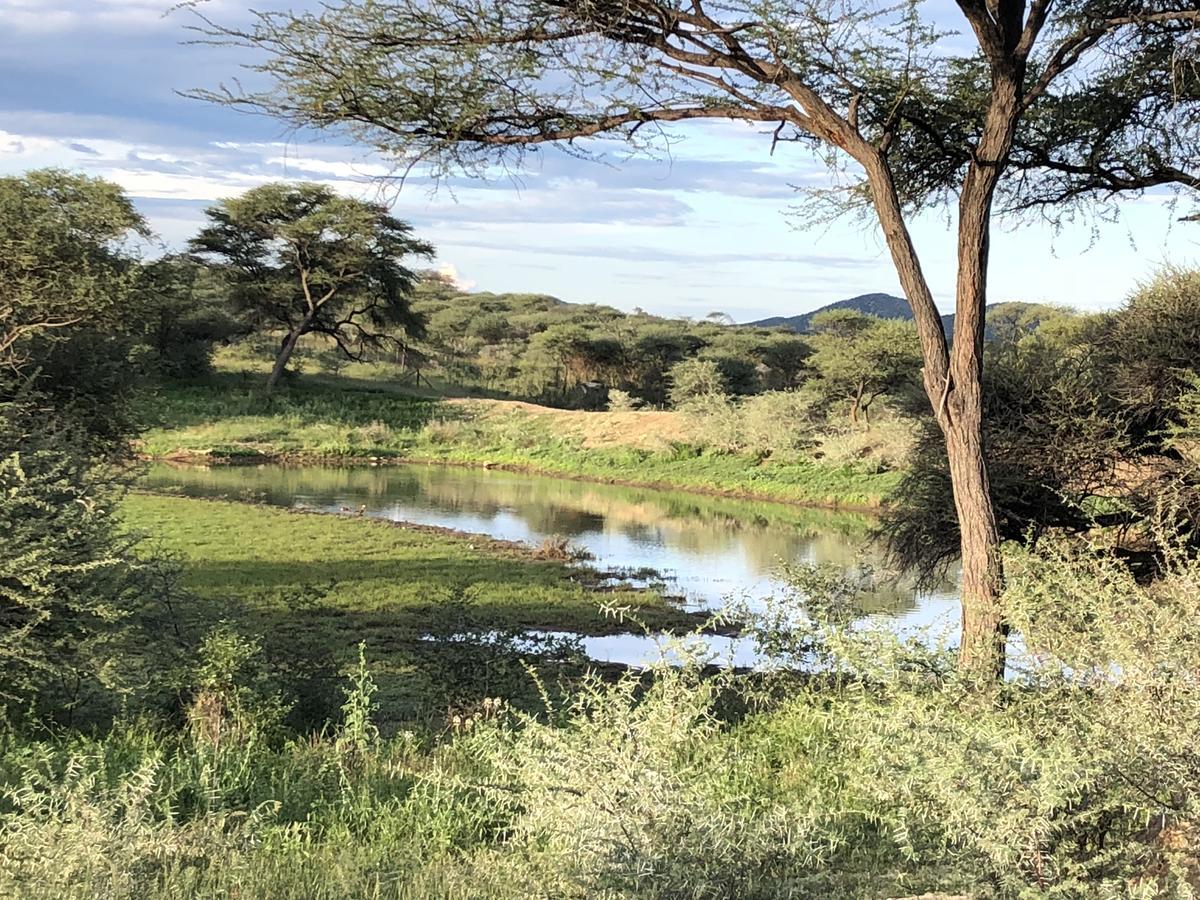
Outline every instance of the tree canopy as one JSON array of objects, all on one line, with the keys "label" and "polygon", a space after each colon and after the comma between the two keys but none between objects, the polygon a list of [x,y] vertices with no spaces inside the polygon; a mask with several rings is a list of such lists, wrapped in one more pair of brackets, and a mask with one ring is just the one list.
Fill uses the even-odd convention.
[{"label": "tree canopy", "polygon": [[119,187],[109,182],[59,170],[47,169],[0,179],[0,361],[11,367],[23,362],[27,341],[64,328],[113,326],[125,314],[139,274],[131,244],[150,235],[145,222]]},{"label": "tree canopy", "polygon": [[858,422],[860,414],[869,421],[869,410],[874,401],[885,392],[912,382],[920,367],[920,354],[915,331],[909,322],[897,320],[885,320],[848,310],[835,310],[816,315],[812,323],[815,334],[812,340],[814,352],[809,362],[818,374],[821,388],[830,398],[849,402],[851,421]]},{"label": "tree canopy", "polygon": [[341,196],[323,185],[274,183],[255,188],[238,197],[224,200],[205,211],[209,222],[190,243],[191,252],[200,258],[218,261],[226,273],[236,302],[260,327],[282,328],[285,334],[268,387],[278,382],[301,335],[316,333],[330,337],[347,357],[358,358],[363,348],[393,339],[397,328],[410,335],[420,335],[424,323],[410,311],[409,298],[418,280],[417,274],[400,263],[405,256],[430,257],[434,248],[412,236],[411,226],[391,216],[384,206]]}]

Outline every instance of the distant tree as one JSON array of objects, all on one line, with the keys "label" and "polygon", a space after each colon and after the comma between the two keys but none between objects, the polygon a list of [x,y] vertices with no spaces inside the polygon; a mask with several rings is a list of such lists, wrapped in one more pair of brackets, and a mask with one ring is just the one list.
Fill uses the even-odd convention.
[{"label": "distant tree", "polygon": [[878,397],[905,384],[913,384],[918,379],[921,359],[916,331],[910,323],[900,320],[886,320],[849,310],[834,310],[815,316],[812,321],[814,351],[808,362],[819,375],[818,386],[828,397],[848,401],[851,422],[858,423],[860,415],[869,423],[869,409]]},{"label": "distant tree", "polygon": [[626,379],[634,393],[653,404],[661,404],[667,400],[670,381],[667,373],[673,365],[696,354],[704,345],[704,340],[689,329],[685,323],[667,321],[648,316],[638,318],[638,327],[628,340]]},{"label": "distant tree", "polygon": [[[712,120],[751,122],[779,142],[795,142],[817,151],[847,178],[813,196],[833,212],[864,211],[877,221],[916,322],[924,360],[923,385],[943,436],[962,536],[963,667],[1002,676],[1007,632],[1001,601],[1003,569],[983,441],[983,344],[992,219],[997,210],[1063,221],[1091,200],[1116,210],[1120,194],[1162,187],[1200,189],[1200,75],[1195,30],[1200,14],[1193,0],[957,0],[971,43],[946,41],[945,9],[938,4],[769,0],[586,2],[531,0],[376,0],[328,4],[318,12],[261,13],[247,29],[211,27],[212,37],[262,53],[255,67],[267,84],[259,93],[200,92],[199,96],[267,111],[298,127],[340,127],[400,160],[421,159],[437,173],[484,173],[539,144],[568,142],[579,153],[583,139],[606,134],[642,150],[671,123]],[[908,225],[916,213],[946,202],[957,205],[956,340],[949,344]]]},{"label": "distant tree", "polygon": [[421,269],[416,272],[420,279],[415,287],[415,292],[418,296],[431,298],[448,299],[460,293],[454,281],[447,273],[434,269]]},{"label": "distant tree", "polygon": [[470,350],[472,325],[481,315],[479,307],[473,304],[451,302],[431,312],[425,321],[424,334],[432,344],[453,355],[463,355]]},{"label": "distant tree", "polygon": [[244,319],[236,314],[229,301],[226,285],[218,272],[186,256],[172,254],[145,265],[139,293],[136,337],[150,357],[146,364],[163,376],[184,377],[203,375],[210,372],[214,345],[247,334],[250,329]]},{"label": "distant tree", "polygon": [[480,316],[470,323],[468,330],[470,334],[487,344],[498,344],[507,339],[512,333],[507,317],[503,314],[498,312],[490,312]]},{"label": "distant tree", "polygon": [[383,206],[340,196],[323,185],[274,183],[255,188],[237,198],[226,199],[205,211],[209,222],[189,244],[191,252],[200,259],[214,261],[226,271],[235,301],[259,327],[281,328],[285,333],[266,387],[270,391],[282,376],[300,338],[310,333],[328,336],[349,359],[360,359],[364,349],[395,340],[396,328],[409,337],[420,335],[423,323],[412,313],[409,301],[420,276],[400,263],[405,256],[431,257],[432,246],[413,237],[411,226],[392,217]]},{"label": "distant tree", "polygon": [[710,361],[716,364],[729,394],[743,396],[758,393],[762,388],[760,366],[753,356],[720,352],[706,347],[696,358]]},{"label": "distant tree", "polygon": [[794,387],[803,380],[804,373],[809,369],[808,362],[813,350],[808,342],[798,335],[775,332],[770,334],[756,352],[757,356],[768,369],[769,386],[779,390]]},{"label": "distant tree", "polygon": [[1075,313],[1069,308],[1042,303],[1002,302],[989,307],[986,320],[986,330],[989,341],[1014,342],[1029,333],[1063,319],[1075,317]]},{"label": "distant tree", "polygon": [[728,392],[728,384],[719,364],[712,359],[687,359],[672,366],[667,374],[670,385],[669,396],[673,405],[677,407],[697,397],[714,396],[725,396]]}]

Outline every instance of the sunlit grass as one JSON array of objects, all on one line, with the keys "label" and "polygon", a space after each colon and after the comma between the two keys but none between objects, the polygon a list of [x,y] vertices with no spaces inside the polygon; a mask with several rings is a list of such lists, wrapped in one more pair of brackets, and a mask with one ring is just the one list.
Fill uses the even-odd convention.
[{"label": "sunlit grass", "polygon": [[[375,658],[387,707],[400,718],[427,715],[451,700],[456,680],[477,688],[520,672],[520,660],[499,645],[476,653],[460,640],[463,634],[544,629],[592,634],[614,633],[630,627],[606,612],[606,606],[635,609],[639,620],[654,628],[692,628],[696,621],[653,590],[598,590],[590,587],[586,571],[481,537],[397,526],[384,521],[295,512],[243,503],[137,494],[126,498],[123,510],[129,529],[148,535],[149,546],[178,558],[183,564],[184,586],[197,597],[194,607],[176,611],[183,629],[194,637],[214,622],[227,620],[246,633],[263,635],[265,650],[284,669],[308,668],[317,682],[337,674],[356,645],[364,640]],[[587,661],[580,656],[568,660],[579,671]]]},{"label": "sunlit grass", "polygon": [[826,462],[796,456],[780,459],[724,452],[697,443],[679,443],[663,451],[634,446],[586,447],[582,438],[557,426],[554,418],[514,412],[482,415],[469,405],[441,403],[384,389],[368,390],[339,384],[335,379],[303,380],[267,400],[259,394],[258,381],[247,376],[226,376],[208,383],[161,387],[146,397],[143,417],[151,427],[143,436],[142,449],[148,456],[203,455],[214,457],[289,456],[311,460],[383,458],[496,465],[560,475],[800,502],[878,507],[899,482],[898,471],[882,471],[870,461]]}]

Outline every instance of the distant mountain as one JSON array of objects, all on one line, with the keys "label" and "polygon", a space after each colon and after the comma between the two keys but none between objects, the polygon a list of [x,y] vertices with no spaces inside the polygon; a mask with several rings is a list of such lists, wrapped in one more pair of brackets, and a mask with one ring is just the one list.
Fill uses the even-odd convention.
[{"label": "distant mountain", "polygon": [[911,309],[904,298],[885,293],[870,293],[829,304],[811,312],[789,317],[775,316],[748,323],[748,325],[762,327],[784,327],[797,332],[807,332],[810,328],[812,318],[820,313],[835,310],[852,310],[886,319],[899,319],[910,320],[912,316]]},{"label": "distant mountain", "polygon": [[[783,327],[798,332],[809,331],[813,317],[825,311],[849,309],[881,318],[911,320],[913,316],[910,307],[905,299],[884,293],[869,293],[830,304],[808,313],[789,317],[771,317],[745,324],[760,327]],[[987,340],[993,337],[993,328],[998,326],[997,318],[1028,329],[1037,328],[1042,316],[1054,309],[1041,304],[1008,301],[988,305],[986,313],[988,324],[985,333]],[[944,332],[952,334],[955,315],[951,313],[941,316]]]}]

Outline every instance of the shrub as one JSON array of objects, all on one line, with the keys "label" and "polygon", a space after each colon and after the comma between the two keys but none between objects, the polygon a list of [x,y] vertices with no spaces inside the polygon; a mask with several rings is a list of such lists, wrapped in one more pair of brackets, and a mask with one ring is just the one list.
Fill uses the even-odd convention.
[{"label": "shrub", "polygon": [[699,359],[693,358],[678,362],[669,369],[667,376],[670,384],[669,397],[672,404],[677,407],[692,399],[704,397],[722,396],[728,393],[728,386],[725,376],[717,362],[709,359]]},{"label": "shrub", "polygon": [[775,454],[785,455],[794,453],[811,445],[816,430],[818,415],[813,398],[806,392],[778,391],[760,394],[735,401],[720,394],[706,394],[693,397],[683,404],[681,412],[699,421],[698,435],[702,441],[722,451],[754,453],[764,456]]},{"label": "shrub", "polygon": [[781,454],[795,453],[812,445],[818,422],[815,399],[811,394],[801,391],[772,391],[746,398],[740,404],[741,431],[745,445],[749,449]]},{"label": "shrub", "polygon": [[624,412],[633,411],[639,409],[644,405],[644,401],[623,390],[617,389],[610,389],[608,392],[608,407],[609,411],[618,412]]},{"label": "shrub", "polygon": [[521,811],[511,824],[511,851],[528,860],[538,895],[572,897],[778,897],[794,891],[833,850],[804,807],[770,788],[770,765],[757,741],[737,741],[717,715],[720,683],[699,678],[696,671],[675,671],[663,666],[643,694],[640,677],[627,677],[614,686],[593,682],[582,691],[554,725],[529,720],[493,753],[495,777],[504,795],[516,797]]},{"label": "shrub", "polygon": [[134,539],[121,533],[115,509],[123,482],[117,471],[84,456],[72,446],[69,434],[40,432],[14,404],[0,405],[0,445],[9,448],[0,457],[0,531],[5,537],[0,559],[0,718],[5,708],[38,709],[68,722],[82,706],[96,720],[111,712],[115,696],[132,690],[144,677],[139,671],[155,642],[146,647],[146,633],[134,642],[136,621],[157,598],[154,582],[162,567],[136,557]]},{"label": "shrub", "polygon": [[[1117,557],[1101,548],[1063,541],[1044,544],[1037,552],[1009,548],[1004,602],[1019,635],[1008,682],[984,687],[957,677],[950,648],[902,640],[879,630],[776,614],[764,620],[768,635],[794,658],[818,659],[843,677],[792,697],[772,718],[782,729],[794,717],[808,727],[819,714],[838,762],[829,776],[851,788],[833,799],[845,816],[863,816],[879,825],[878,855],[890,868],[951,867],[955,879],[975,880],[973,895],[1187,897],[1200,870],[1194,851],[1200,800],[1200,756],[1191,737],[1200,726],[1200,698],[1193,673],[1200,670],[1200,642],[1192,625],[1200,613],[1200,562],[1168,549],[1169,568],[1161,580],[1140,584]],[[838,592],[843,606],[856,587]],[[780,638],[780,622],[791,635]]]}]

